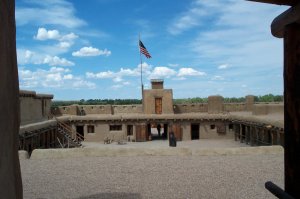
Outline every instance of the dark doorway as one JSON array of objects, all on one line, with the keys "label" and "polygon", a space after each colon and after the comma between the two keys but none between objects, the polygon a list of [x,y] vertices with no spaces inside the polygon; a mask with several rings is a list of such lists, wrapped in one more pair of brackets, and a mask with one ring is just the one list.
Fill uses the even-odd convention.
[{"label": "dark doorway", "polygon": [[127,125],[127,136],[132,136],[133,134],[133,125]]},{"label": "dark doorway", "polygon": [[160,123],[149,123],[148,122],[147,127],[148,132],[149,140],[164,140],[168,138],[168,124]]},{"label": "dark doorway", "polygon": [[82,137],[84,141],[84,126],[80,125],[82,126],[76,126],[76,132],[82,136]]},{"label": "dark doorway", "polygon": [[198,135],[200,135],[199,128],[200,125],[198,124],[191,124],[191,139],[194,140],[198,140],[200,136]]},{"label": "dark doorway", "polygon": [[163,126],[164,130],[163,129],[162,137],[163,139],[167,139],[168,135],[168,124],[164,124]]}]

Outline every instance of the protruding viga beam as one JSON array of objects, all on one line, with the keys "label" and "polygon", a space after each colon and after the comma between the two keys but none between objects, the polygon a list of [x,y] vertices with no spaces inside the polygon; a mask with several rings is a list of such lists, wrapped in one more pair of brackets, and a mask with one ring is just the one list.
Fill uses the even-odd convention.
[{"label": "protruding viga beam", "polygon": [[274,19],[271,25],[271,29],[272,35],[279,38],[283,38],[285,29],[286,26],[293,23],[297,23],[300,24],[300,0],[299,3],[297,5],[290,8],[284,12]]},{"label": "protruding viga beam", "polygon": [[299,0],[248,0],[246,1],[251,1],[265,3],[273,4],[282,5],[288,5],[292,6],[297,4],[298,2],[299,4]]}]

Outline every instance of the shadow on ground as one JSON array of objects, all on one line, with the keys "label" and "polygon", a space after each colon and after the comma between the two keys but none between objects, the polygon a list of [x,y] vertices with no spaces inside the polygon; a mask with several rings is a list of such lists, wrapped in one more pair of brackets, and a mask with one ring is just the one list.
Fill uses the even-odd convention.
[{"label": "shadow on ground", "polygon": [[120,192],[116,193],[100,193],[92,195],[84,196],[77,198],[75,199],[115,199],[119,198],[126,199],[140,199],[142,198],[140,194],[138,193],[125,193]]}]

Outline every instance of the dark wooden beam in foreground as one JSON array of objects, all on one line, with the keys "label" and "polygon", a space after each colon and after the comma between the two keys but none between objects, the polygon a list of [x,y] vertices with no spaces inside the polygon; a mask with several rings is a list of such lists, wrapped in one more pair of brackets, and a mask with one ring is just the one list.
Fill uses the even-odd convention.
[{"label": "dark wooden beam in foreground", "polygon": [[0,198],[19,199],[23,198],[22,185],[18,152],[18,147],[20,116],[20,111],[18,72],[17,64],[16,47],[15,9],[15,0],[0,0],[0,93],[0,160]]},{"label": "dark wooden beam in foreground", "polygon": [[284,144],[285,148],[284,154],[285,170],[285,191],[293,197],[296,198],[300,198],[300,24],[294,23],[285,27],[284,42],[284,120],[285,142]]},{"label": "dark wooden beam in foreground", "polygon": [[298,3],[298,4],[290,8],[278,16],[274,19],[271,25],[271,29],[272,35],[279,38],[283,38],[284,34],[285,27],[290,24],[295,23],[296,23],[300,24],[300,3]]},{"label": "dark wooden beam in foreground", "polygon": [[292,6],[297,4],[298,2],[299,4],[299,0],[248,0],[246,1],[251,1],[265,3],[272,4],[283,5],[287,5]]}]

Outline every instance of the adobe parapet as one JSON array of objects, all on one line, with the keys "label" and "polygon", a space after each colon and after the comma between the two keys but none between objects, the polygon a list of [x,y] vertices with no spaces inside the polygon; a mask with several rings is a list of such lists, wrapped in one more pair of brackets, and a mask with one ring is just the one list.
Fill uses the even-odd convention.
[{"label": "adobe parapet", "polygon": [[41,99],[53,99],[54,96],[51,94],[37,94],[35,91],[21,90],[19,92],[19,97],[29,97]]},{"label": "adobe parapet", "polygon": [[[171,89],[164,89],[165,92],[170,92],[170,95],[163,94],[164,98],[162,101],[162,110],[160,114],[170,114],[177,115],[175,114],[197,113],[220,114],[228,113],[233,112],[248,112],[249,114],[256,115],[283,114],[283,102],[255,103],[254,100],[254,96],[250,95],[246,96],[245,102],[235,103],[224,103],[223,97],[218,95],[210,96],[208,98],[208,103],[192,103],[180,104],[166,103],[168,102],[172,102],[172,98]],[[143,114],[147,115],[156,114],[155,109],[156,106],[155,101],[155,97],[160,96],[155,91],[160,89],[153,89],[151,90],[144,90],[144,96],[148,97],[145,101],[144,112],[141,104],[121,105],[77,105],[63,106],[52,108],[52,113],[57,116],[66,115],[79,115],[79,116],[99,114],[103,115],[136,114]],[[167,102],[163,101],[167,99]]]},{"label": "adobe parapet", "polygon": [[23,125],[38,122],[47,120],[50,118],[51,114],[50,110],[53,97],[53,95],[47,94],[38,94],[34,91],[20,90],[19,93],[20,105],[20,109],[21,125]]}]

